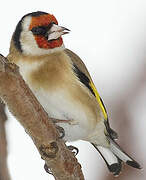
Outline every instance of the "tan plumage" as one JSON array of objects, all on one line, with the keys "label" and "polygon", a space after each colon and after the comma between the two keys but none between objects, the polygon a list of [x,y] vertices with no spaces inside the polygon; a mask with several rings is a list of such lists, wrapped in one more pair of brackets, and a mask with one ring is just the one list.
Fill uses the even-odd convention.
[{"label": "tan plumage", "polygon": [[64,47],[61,35],[66,34],[68,29],[58,26],[57,21],[53,15],[41,12],[35,12],[24,16],[17,26],[12,38],[9,55],[8,56],[9,61],[16,63],[20,68],[20,72],[27,83],[32,90],[39,101],[47,112],[49,116],[66,121],[59,121],[58,125],[64,128],[65,132],[65,136],[64,138],[66,141],[83,140],[89,141],[97,149],[104,159],[109,169],[114,175],[118,175],[121,170],[121,161],[126,162],[127,164],[136,168],[140,168],[140,165],[129,156],[116,144],[114,140],[118,135],[110,128],[107,113],[104,105],[96,89],[89,73],[86,67],[80,58],[74,53]]},{"label": "tan plumage", "polygon": [[[90,116],[88,119],[88,128],[93,134],[93,129],[94,129],[97,123],[97,121],[100,121],[102,116],[100,109],[95,97],[89,92],[89,90],[84,88],[83,84],[79,83],[78,79],[74,74],[73,70],[72,69],[72,64],[74,63],[70,57],[66,52],[66,51],[70,51],[66,49],[64,51],[53,53],[49,55],[44,55],[39,57],[39,61],[38,62],[38,57],[33,56],[31,57],[26,57],[28,56],[23,57],[19,56],[19,61],[15,62],[13,57],[11,60],[11,54],[8,55],[8,59],[13,62],[14,62],[19,65],[20,69],[20,71],[26,81],[34,93],[39,92],[43,90],[45,94],[52,93],[61,89],[63,90],[64,94],[68,95],[68,97],[69,101],[74,102],[77,106],[79,102],[80,104],[84,109],[84,111],[89,113],[86,113],[86,116]],[[32,66],[31,70],[26,69],[25,66]],[[85,65],[80,63],[80,67],[85,67],[83,66]],[[33,67],[37,64],[36,68]],[[47,112],[48,110],[49,112],[49,106],[48,108]],[[78,93],[75,92],[78,90]],[[86,69],[86,73],[88,73],[87,71]],[[41,99],[38,100],[41,101]]]}]

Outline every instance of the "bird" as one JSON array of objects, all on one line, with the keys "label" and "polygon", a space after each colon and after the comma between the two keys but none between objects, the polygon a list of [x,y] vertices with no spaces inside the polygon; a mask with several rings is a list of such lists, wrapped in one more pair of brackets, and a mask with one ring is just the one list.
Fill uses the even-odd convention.
[{"label": "bird", "polygon": [[40,11],[36,11],[27,14],[22,17],[16,26],[14,33],[13,33],[10,45],[9,53],[7,57],[10,62],[18,65],[21,75],[40,103],[47,113],[49,117],[56,119],[55,123],[64,130],[65,134],[63,138],[66,141],[70,142],[78,140],[86,141],[91,143],[99,153],[104,160],[109,170],[114,176],[118,176],[121,172],[123,163],[124,163],[134,168],[141,169],[141,165],[137,162],[120,147],[116,141],[119,135],[112,129],[110,125],[107,111],[102,99],[99,94],[89,73],[84,63],[78,55],[65,47],[62,36],[69,33],[69,29],[59,25],[56,17],[52,14]]}]

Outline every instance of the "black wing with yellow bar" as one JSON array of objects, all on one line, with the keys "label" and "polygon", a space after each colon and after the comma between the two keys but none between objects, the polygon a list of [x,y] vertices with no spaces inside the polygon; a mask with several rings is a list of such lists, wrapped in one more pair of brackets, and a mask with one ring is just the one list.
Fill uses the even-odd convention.
[{"label": "black wing with yellow bar", "polygon": [[74,68],[73,67],[75,74],[76,72],[76,74],[80,81],[81,82],[85,85],[96,98],[99,104],[103,114],[105,120],[108,120],[107,112],[102,100],[100,96],[99,95],[99,94],[94,85],[86,75],[81,71],[80,70],[75,64],[73,64]]},{"label": "black wing with yellow bar", "polygon": [[97,90],[96,89],[95,84],[94,86],[93,81],[92,83],[86,74],[81,71],[80,70],[74,63],[73,65],[73,69],[76,75],[80,81],[81,82],[86,86],[95,97],[99,104],[102,111],[104,117],[104,121],[107,132],[108,133],[104,132],[113,139],[117,139],[118,137],[117,133],[112,129],[111,129],[109,124],[107,112],[104,104]]}]

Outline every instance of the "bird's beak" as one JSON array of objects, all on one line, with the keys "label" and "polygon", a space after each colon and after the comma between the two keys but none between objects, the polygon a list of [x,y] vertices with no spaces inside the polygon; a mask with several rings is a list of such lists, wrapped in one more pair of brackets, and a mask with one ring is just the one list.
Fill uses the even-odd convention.
[{"label": "bird's beak", "polygon": [[53,24],[49,31],[48,32],[48,41],[58,39],[61,35],[68,34],[70,30],[64,27],[56,25],[57,24]]}]

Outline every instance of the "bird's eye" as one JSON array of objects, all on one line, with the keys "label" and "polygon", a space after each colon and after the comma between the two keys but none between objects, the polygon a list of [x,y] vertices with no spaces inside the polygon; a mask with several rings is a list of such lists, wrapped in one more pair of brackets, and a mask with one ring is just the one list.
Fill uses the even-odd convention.
[{"label": "bird's eye", "polygon": [[45,35],[48,30],[48,27],[46,26],[47,27],[43,26],[39,26],[37,27],[33,27],[31,30],[34,35]]},{"label": "bird's eye", "polygon": [[51,22],[47,27],[48,27],[48,31],[53,25],[53,24],[57,24],[55,22]]}]

